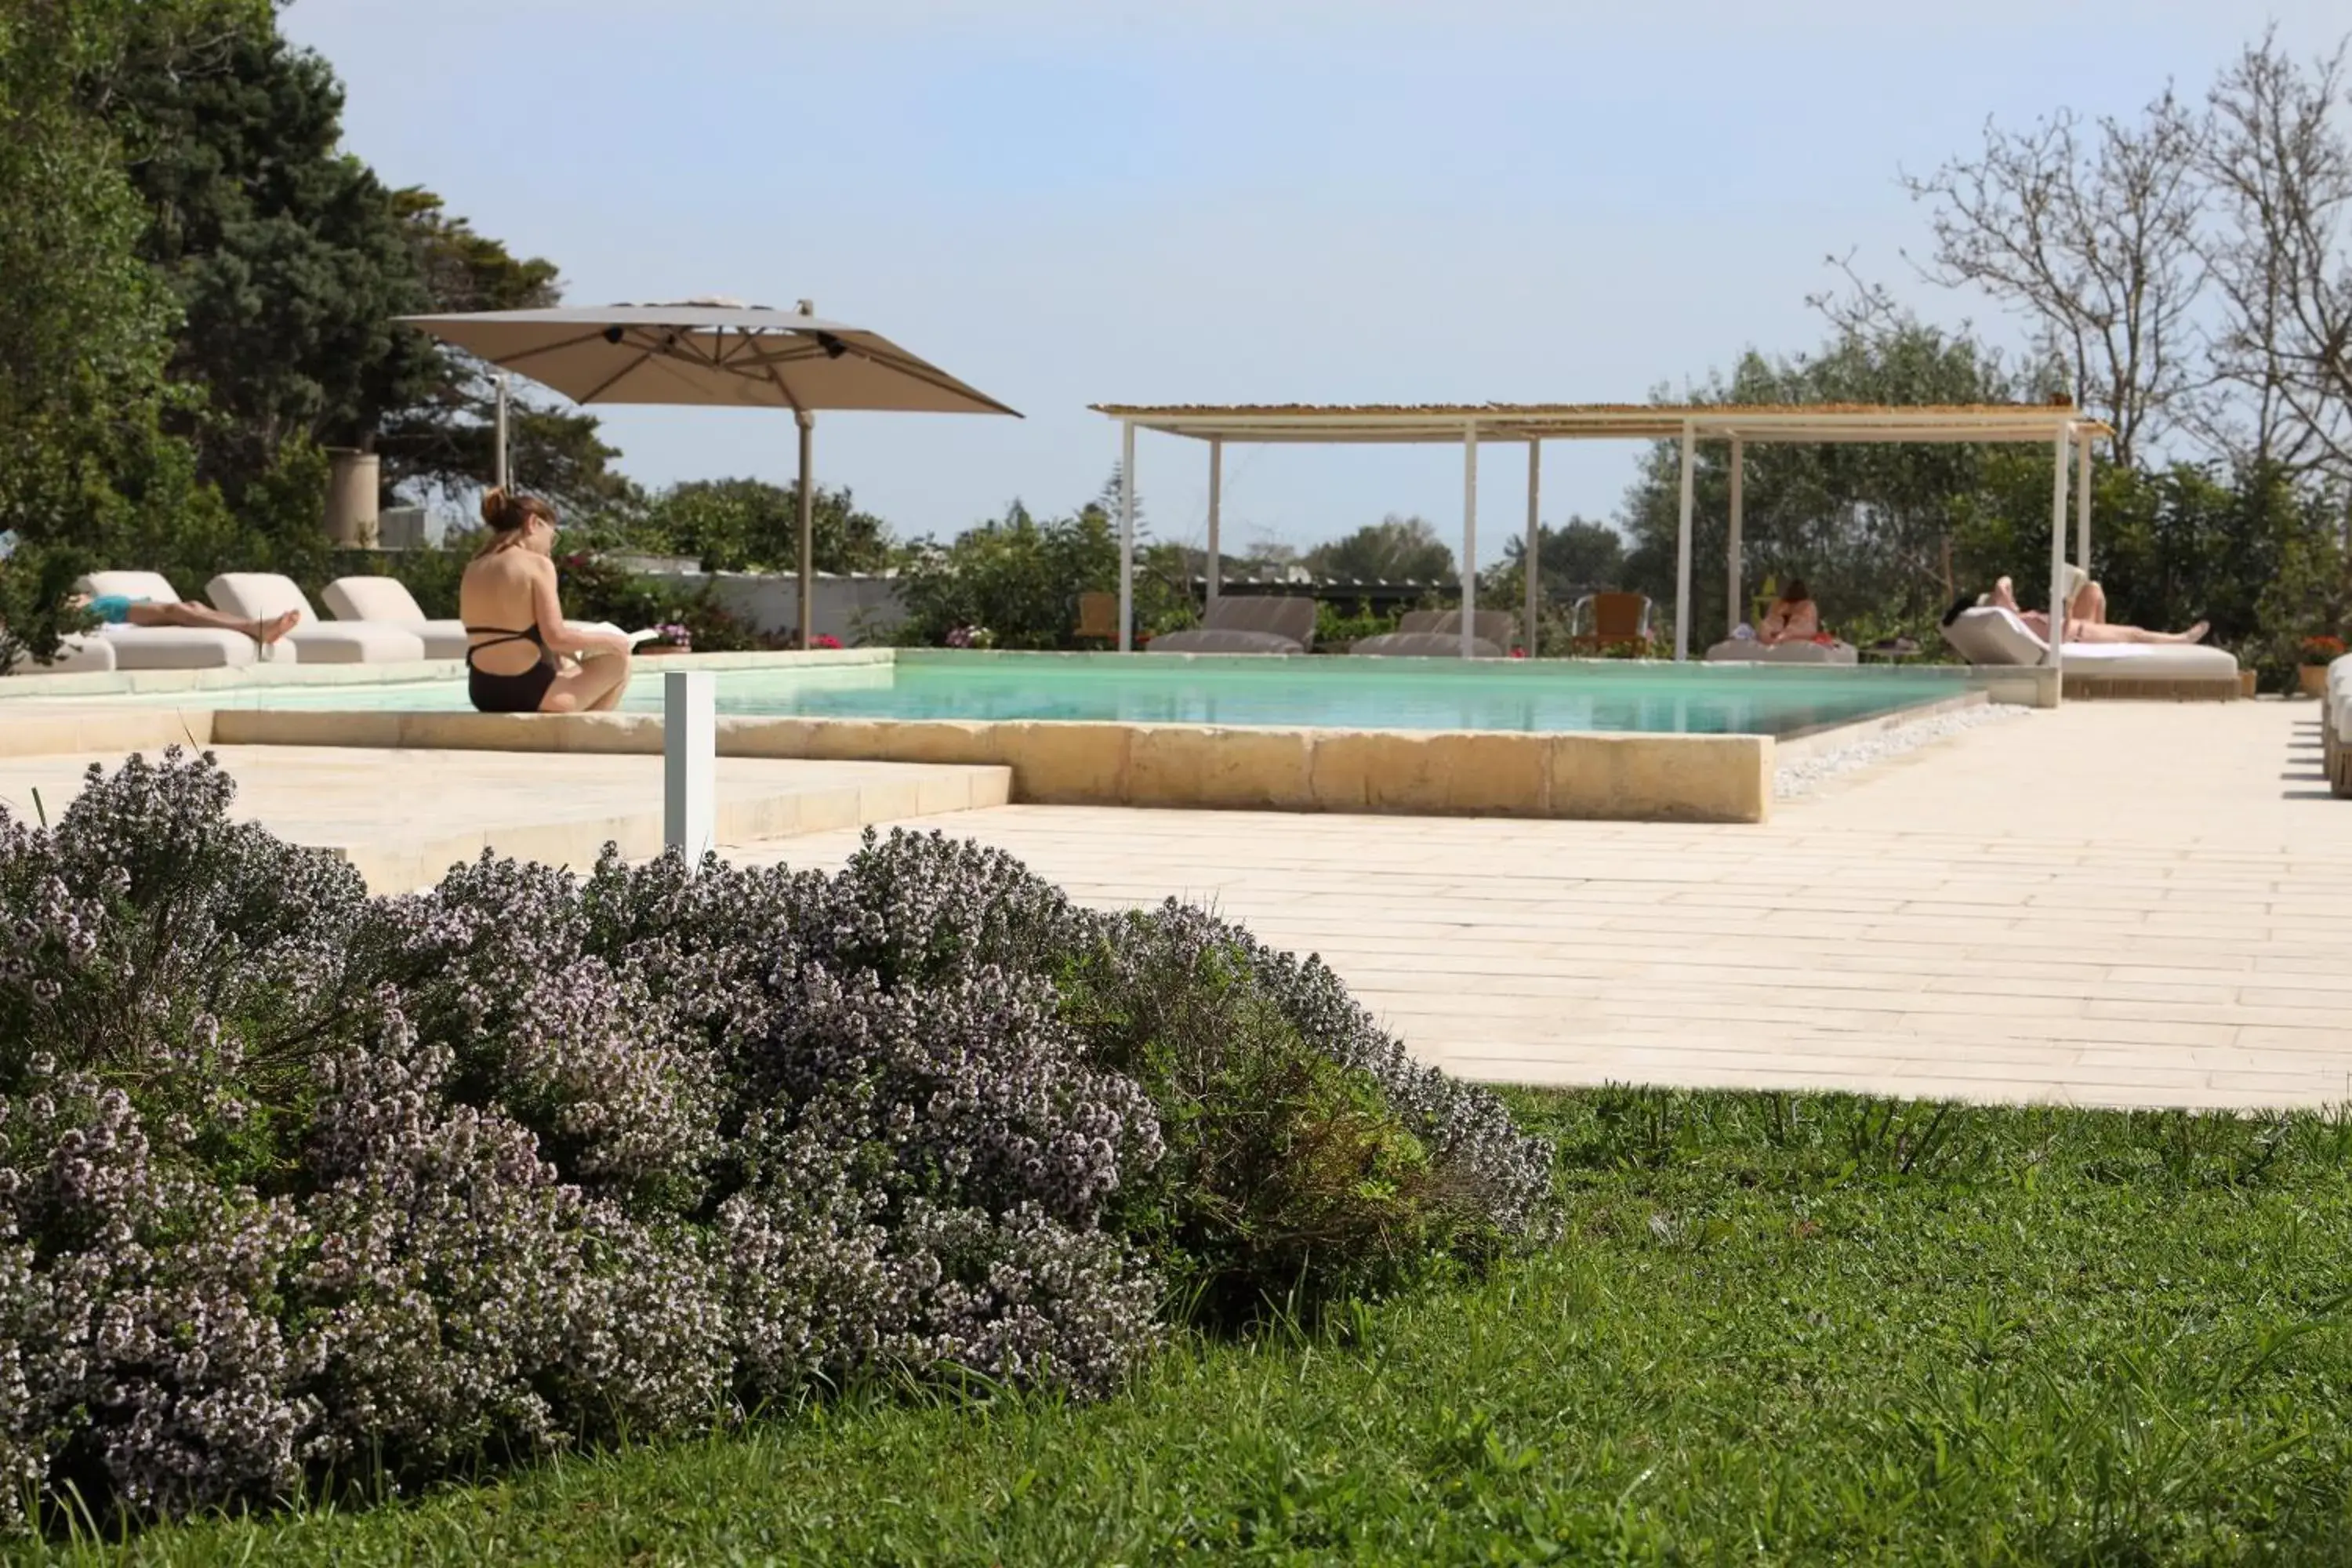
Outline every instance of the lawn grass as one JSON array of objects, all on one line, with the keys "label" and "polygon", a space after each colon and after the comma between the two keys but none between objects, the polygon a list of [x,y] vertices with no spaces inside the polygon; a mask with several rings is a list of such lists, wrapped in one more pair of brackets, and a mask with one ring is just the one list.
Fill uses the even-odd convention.
[{"label": "lawn grass", "polygon": [[860,1397],[726,1436],[571,1461],[375,1510],[328,1510],[154,1530],[120,1548],[60,1546],[57,1559],[141,1563],[954,1563],[1700,1561],[2134,1562],[2352,1559],[2352,1122],[1895,1106],[1842,1098],[1613,1092],[1515,1097],[1526,1120],[1559,1138],[1570,1221],[1559,1244],[1489,1276],[1239,1342],[1182,1340],[1129,1394],[1093,1406]]}]

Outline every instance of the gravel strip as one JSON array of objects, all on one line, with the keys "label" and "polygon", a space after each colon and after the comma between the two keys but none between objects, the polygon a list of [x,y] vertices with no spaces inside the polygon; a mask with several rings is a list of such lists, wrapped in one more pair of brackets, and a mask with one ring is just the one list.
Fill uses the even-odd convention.
[{"label": "gravel strip", "polygon": [[1802,797],[1831,778],[1876,763],[1984,724],[2009,721],[2024,716],[2029,710],[2014,705],[1984,703],[1941,713],[1909,723],[1874,731],[1845,745],[1780,765],[1776,771],[1775,799],[1786,800]]}]

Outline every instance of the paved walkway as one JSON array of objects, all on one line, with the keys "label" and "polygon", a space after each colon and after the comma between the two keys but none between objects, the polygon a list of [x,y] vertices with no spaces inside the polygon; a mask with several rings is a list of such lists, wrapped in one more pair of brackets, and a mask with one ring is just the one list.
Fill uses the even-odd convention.
[{"label": "paved walkway", "polygon": [[[2352,1101],[2352,803],[2329,799],[2320,778],[2314,704],[2083,703],[1971,731],[1781,805],[1769,826],[1690,826],[1002,807],[943,819],[942,827],[1006,847],[1087,902],[1114,907],[1179,896],[1212,903],[1276,944],[1319,952],[1419,1054],[1471,1077],[1528,1082],[1847,1088],[1869,1092],[2121,1105],[2266,1106]],[[853,834],[829,833],[735,851],[747,859],[835,866],[856,847]]]},{"label": "paved walkway", "polygon": [[[549,754],[318,747],[226,746],[214,752],[239,785],[232,815],[264,823],[285,839],[341,852],[379,893],[402,892],[437,882],[454,862],[474,859],[487,846],[499,853],[586,869],[609,840],[636,857],[658,854],[663,839],[663,758],[658,755],[574,753]],[[717,831],[722,844],[819,829],[847,828],[1003,804],[1009,796],[1009,770],[998,767],[922,766],[880,763],[719,758],[716,772]],[[0,758],[0,805],[25,820],[54,819],[80,789],[91,761],[115,765],[121,751]]]}]

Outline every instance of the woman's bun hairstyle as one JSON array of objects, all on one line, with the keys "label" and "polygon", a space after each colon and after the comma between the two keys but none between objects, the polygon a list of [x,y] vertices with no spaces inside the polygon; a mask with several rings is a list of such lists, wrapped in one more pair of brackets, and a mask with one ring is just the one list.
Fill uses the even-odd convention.
[{"label": "woman's bun hairstyle", "polygon": [[553,507],[540,497],[511,492],[503,487],[494,487],[484,494],[480,508],[483,523],[496,533],[510,533],[521,529],[535,518],[544,518],[551,523],[556,520]]}]

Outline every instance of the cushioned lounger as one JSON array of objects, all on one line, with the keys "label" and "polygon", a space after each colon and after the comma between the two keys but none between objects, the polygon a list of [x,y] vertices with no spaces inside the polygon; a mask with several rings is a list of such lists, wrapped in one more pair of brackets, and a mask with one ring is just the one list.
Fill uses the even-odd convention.
[{"label": "cushioned lounger", "polygon": [[44,662],[26,658],[19,662],[10,673],[19,675],[40,675],[112,672],[118,668],[114,644],[108,639],[97,635],[68,634],[62,638],[55,658]]},{"label": "cushioned lounger", "polygon": [[[142,626],[125,624],[107,624],[97,632],[110,647],[116,669],[127,671],[244,667],[266,658],[273,662],[295,662],[299,655],[283,641],[265,650],[249,636],[226,630],[173,626]],[[94,596],[117,595],[136,601],[178,604],[184,598],[161,574],[134,571],[106,571],[87,574],[77,584],[78,590]]]},{"label": "cushioned lounger", "polygon": [[1857,650],[1843,642],[1826,645],[1808,641],[1767,645],[1751,638],[1733,638],[1721,642],[1706,649],[1706,661],[1827,666],[1853,666],[1858,663]]},{"label": "cushioned lounger", "polygon": [[[2076,696],[2236,697],[2241,689],[2238,662],[2228,651],[2204,645],[2068,643],[2062,651],[2066,692]],[[2044,662],[2048,646],[2012,612],[1998,606],[1979,606],[1964,611],[1943,629],[1947,642],[1973,664],[1983,666],[2033,666]]]},{"label": "cushioned lounger", "polygon": [[1223,595],[1210,610],[1202,626],[1163,635],[1148,643],[1146,651],[1156,653],[1229,653],[1283,654],[1304,653],[1312,645],[1317,617],[1316,602],[1310,597],[1253,595]]},{"label": "cushioned lounger", "polygon": [[278,574],[232,573],[215,577],[207,586],[207,595],[215,607],[238,617],[265,621],[292,610],[301,617],[286,637],[305,663],[383,663],[421,661],[427,657],[424,640],[413,627],[369,622],[321,622],[297,584]]},{"label": "cushioned lounger", "polygon": [[[1393,632],[1360,640],[1350,646],[1349,654],[1357,656],[1433,658],[1460,658],[1462,651],[1462,641],[1458,630],[1447,632]],[[1505,656],[1505,649],[1487,639],[1473,636],[1471,646],[1472,658],[1498,658]]]},{"label": "cushioned lounger", "polygon": [[2325,766],[2333,792],[2339,797],[2352,798],[2352,656],[2345,656],[2331,663],[2322,700],[2322,727]]},{"label": "cushioned lounger", "polygon": [[423,642],[427,658],[463,659],[468,641],[462,621],[456,619],[428,619],[404,584],[394,578],[371,575],[344,577],[332,582],[322,590],[321,600],[336,623],[369,623],[396,626],[417,635]]},{"label": "cushioned lounger", "polygon": [[[1410,611],[1402,616],[1398,631],[1360,638],[1349,647],[1350,655],[1401,657],[1459,657],[1461,653],[1461,611]],[[1507,611],[1474,611],[1472,657],[1500,658],[1516,643],[1517,619]]]}]

